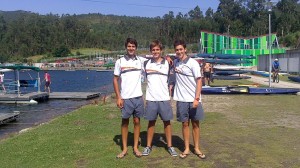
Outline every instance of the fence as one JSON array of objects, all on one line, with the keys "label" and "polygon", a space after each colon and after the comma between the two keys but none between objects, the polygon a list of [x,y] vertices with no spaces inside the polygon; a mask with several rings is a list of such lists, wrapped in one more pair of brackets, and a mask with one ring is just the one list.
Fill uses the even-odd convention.
[{"label": "fence", "polygon": [[[271,59],[272,63],[277,57],[279,60],[281,72],[291,73],[292,74],[296,74],[300,75],[300,49],[296,50],[287,50],[286,53],[282,54],[273,54],[271,55]],[[261,55],[259,56],[258,57],[258,63],[257,70],[262,71],[269,71],[269,55]]]}]

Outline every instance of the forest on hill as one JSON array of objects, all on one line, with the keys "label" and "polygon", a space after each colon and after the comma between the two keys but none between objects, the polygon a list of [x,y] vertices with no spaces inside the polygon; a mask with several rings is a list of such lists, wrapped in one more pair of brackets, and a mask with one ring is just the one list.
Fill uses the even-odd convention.
[{"label": "forest on hill", "polygon": [[[42,15],[26,11],[16,11],[10,12],[0,11],[0,62],[15,61],[25,62],[28,57],[35,55],[64,56],[55,54],[59,50],[66,50],[84,48],[97,48],[114,51],[115,50],[124,50],[124,40],[128,37],[133,37],[137,39],[139,44],[138,48],[148,48],[150,42],[155,39],[161,40],[165,46],[171,48],[172,44],[175,39],[183,39],[190,44],[198,44],[200,36],[200,31],[203,30],[244,37],[264,35],[269,33],[269,13],[271,16],[272,32],[276,32],[283,47],[296,48],[300,48],[300,5],[298,0],[279,0],[278,3],[272,5],[270,14],[268,10],[268,0],[221,0],[216,11],[210,8],[203,12],[198,5],[187,13],[175,13],[171,11],[161,17],[150,18],[146,17],[136,17],[109,15],[105,15],[98,13],[94,13],[78,15],[62,15],[52,14]],[[197,47],[192,50],[197,51]]]}]

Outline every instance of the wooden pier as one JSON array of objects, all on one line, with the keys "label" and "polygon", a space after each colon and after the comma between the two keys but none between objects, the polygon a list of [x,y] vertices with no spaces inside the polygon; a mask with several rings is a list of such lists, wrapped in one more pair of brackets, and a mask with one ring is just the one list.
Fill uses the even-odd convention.
[{"label": "wooden pier", "polygon": [[46,92],[31,92],[33,93],[19,94],[21,95],[15,94],[1,94],[0,97],[0,103],[21,104],[32,104],[45,101],[49,99],[65,99],[65,100],[69,99],[80,100],[85,100],[100,97],[101,93],[99,92],[51,92],[50,94]]},{"label": "wooden pier", "polygon": [[15,112],[11,113],[0,113],[0,125],[5,124],[12,121],[16,120],[19,116],[20,112]]},{"label": "wooden pier", "polygon": [[53,92],[49,94],[49,99],[71,99],[84,100],[100,97],[101,93],[99,92]]},{"label": "wooden pier", "polygon": [[16,94],[1,94],[0,97],[0,103],[12,103],[16,104],[25,103],[29,103],[33,100],[37,102],[41,102],[49,99],[49,94],[45,92],[30,92],[32,93]]}]

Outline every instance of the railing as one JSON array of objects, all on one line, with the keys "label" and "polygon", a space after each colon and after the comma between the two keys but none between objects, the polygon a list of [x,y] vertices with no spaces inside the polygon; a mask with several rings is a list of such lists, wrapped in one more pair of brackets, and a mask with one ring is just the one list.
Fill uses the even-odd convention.
[{"label": "railing", "polygon": [[18,93],[18,85],[19,87],[18,81],[11,81],[7,82],[4,82],[5,92],[5,93],[10,94],[14,93]]},{"label": "railing", "polygon": [[26,91],[26,88],[34,88],[32,87],[37,88],[38,86],[38,81],[37,79],[35,80],[18,80],[20,81],[7,80],[7,81],[3,83],[5,88],[5,90],[3,90],[2,86],[0,89],[0,93],[12,94],[16,94],[20,93],[20,88],[25,88],[25,90],[22,90],[22,92]]}]

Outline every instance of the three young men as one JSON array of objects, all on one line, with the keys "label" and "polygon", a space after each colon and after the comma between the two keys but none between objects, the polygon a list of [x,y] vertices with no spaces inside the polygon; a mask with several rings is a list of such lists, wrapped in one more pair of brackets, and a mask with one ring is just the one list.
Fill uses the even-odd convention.
[{"label": "three young men", "polygon": [[[172,145],[172,139],[170,119],[174,118],[170,104],[170,95],[168,87],[169,65],[161,56],[162,46],[159,41],[153,41],[149,47],[154,58],[146,62],[145,58],[136,56],[136,50],[137,44],[136,39],[128,38],[125,43],[127,54],[116,62],[115,66],[113,84],[117,99],[117,106],[122,110],[122,124],[121,129],[123,150],[116,158],[122,158],[127,155],[128,148],[127,145],[129,119],[133,114],[134,130],[134,143],[133,148],[135,156],[139,157],[143,155],[145,156],[149,155],[152,149],[152,142],[154,133],[154,129],[157,117],[159,114],[164,123],[164,126],[168,148],[168,152],[173,156],[178,156]],[[179,156],[185,159],[190,152],[189,145],[189,125],[191,120],[193,128],[194,150],[196,155],[200,158],[204,159],[205,155],[200,151],[199,140],[200,135],[199,120],[203,118],[203,111],[201,103],[201,79],[200,67],[197,61],[189,58],[186,54],[186,44],[182,41],[175,41],[174,46],[178,59],[174,61],[174,67],[176,75],[176,82],[174,92],[174,100],[177,100],[177,120],[182,122],[182,130],[184,139],[185,151]],[[143,116],[144,108],[141,86],[141,78],[144,65],[146,71],[148,84],[146,94],[146,98],[147,102],[146,107],[145,119],[149,120],[147,138],[147,146],[141,154],[138,149],[138,143],[140,132],[140,117]],[[118,83],[121,78],[121,91]]]}]

